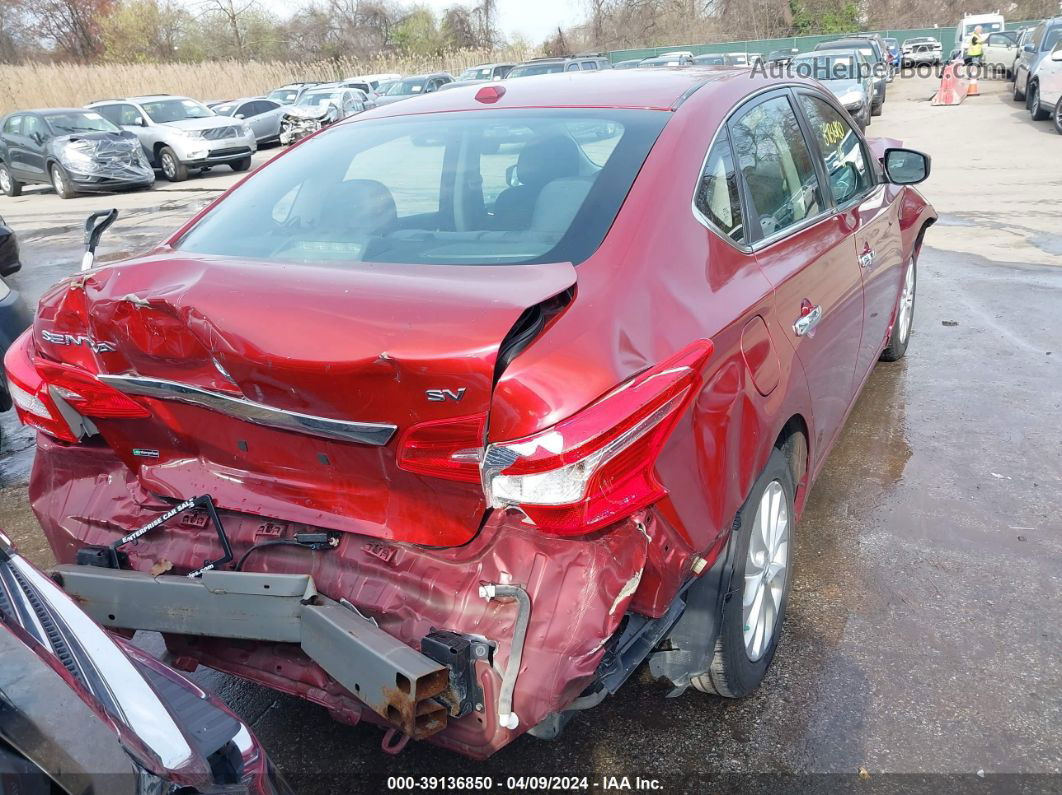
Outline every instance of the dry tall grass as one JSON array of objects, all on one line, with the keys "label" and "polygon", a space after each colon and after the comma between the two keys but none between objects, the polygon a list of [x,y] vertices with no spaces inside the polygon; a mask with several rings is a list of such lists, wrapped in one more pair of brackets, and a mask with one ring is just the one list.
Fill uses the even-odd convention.
[{"label": "dry tall grass", "polygon": [[100,64],[96,65],[50,64],[0,65],[0,112],[39,107],[59,107],[80,106],[94,100],[152,93],[180,94],[203,100],[214,100],[259,95],[285,83],[297,80],[335,80],[359,74],[394,72],[406,74],[440,70],[456,74],[470,66],[481,63],[524,60],[532,54],[523,48],[510,48],[503,50],[456,50],[438,57],[418,56],[382,56],[369,59],[346,58],[312,63],[282,62],[239,62],[231,60],[197,63],[153,64]]}]

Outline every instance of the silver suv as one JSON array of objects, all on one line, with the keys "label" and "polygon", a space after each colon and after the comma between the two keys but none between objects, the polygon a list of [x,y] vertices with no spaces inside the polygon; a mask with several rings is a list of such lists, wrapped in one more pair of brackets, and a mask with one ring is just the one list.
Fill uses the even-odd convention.
[{"label": "silver suv", "polygon": [[160,94],[94,102],[87,105],[113,123],[135,134],[139,139],[150,163],[172,183],[188,179],[190,170],[203,169],[226,163],[236,172],[250,169],[251,157],[257,148],[255,133],[246,122],[216,114],[200,102],[185,97]]}]

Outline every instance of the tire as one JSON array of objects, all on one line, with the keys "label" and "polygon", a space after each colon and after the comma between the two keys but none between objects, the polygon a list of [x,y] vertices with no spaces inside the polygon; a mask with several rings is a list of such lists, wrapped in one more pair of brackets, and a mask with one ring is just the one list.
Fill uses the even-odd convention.
[{"label": "tire", "polygon": [[21,195],[23,184],[17,181],[13,176],[7,164],[0,162],[0,190],[9,197],[16,197]]},{"label": "tire", "polygon": [[1062,135],[1062,96],[1055,105],[1052,116],[1052,119],[1057,132]]},{"label": "tire", "polygon": [[882,102],[871,107],[871,116],[881,116],[883,112],[884,99]]},{"label": "tire", "polygon": [[913,326],[917,280],[917,269],[916,262],[913,257],[904,275],[904,280],[897,307],[897,312],[892,332],[887,345],[880,356],[880,361],[893,362],[904,357],[908,346]]},{"label": "tire", "polygon": [[232,161],[228,164],[234,172],[244,172],[250,169],[252,161],[251,155],[238,160]]},{"label": "tire", "polygon": [[1040,93],[1038,83],[1034,81],[1027,92],[1028,96],[1027,103],[1030,114],[1033,121],[1042,121],[1047,119],[1051,116],[1051,111],[1043,107],[1040,101]]},{"label": "tire", "polygon": [[[735,522],[736,544],[730,592],[724,602],[722,619],[713,655],[708,670],[691,678],[691,683],[697,690],[730,698],[744,697],[758,688],[772,661],[779,641],[792,579],[792,562],[795,485],[787,457],[782,450],[775,448]],[[785,523],[776,524],[777,544],[764,545],[761,527],[768,526],[759,519],[772,514],[775,505]],[[763,615],[764,624],[752,624],[747,645],[746,631],[757,612],[745,617],[745,601],[750,601],[750,610],[763,603],[774,616]],[[768,546],[774,547],[773,561],[784,565],[770,574]],[[755,576],[756,556],[762,560],[764,577]],[[755,630],[762,625],[766,631],[761,634]],[[753,588],[752,592],[746,596],[746,587]],[[748,554],[752,544],[753,555]]]},{"label": "tire", "polygon": [[74,197],[76,193],[68,175],[62,167],[57,163],[52,163],[49,167],[49,176],[51,184],[57,195],[62,199],[68,199]]},{"label": "tire", "polygon": [[164,176],[169,182],[179,182],[187,180],[189,173],[187,166],[179,160],[175,152],[169,146],[164,146],[159,151],[159,163]]},{"label": "tire", "polygon": [[1019,90],[1018,85],[1018,78],[1021,72],[1016,72],[1015,74],[1013,92],[1013,100],[1016,102],[1021,102],[1026,100],[1026,95],[1024,91]]}]

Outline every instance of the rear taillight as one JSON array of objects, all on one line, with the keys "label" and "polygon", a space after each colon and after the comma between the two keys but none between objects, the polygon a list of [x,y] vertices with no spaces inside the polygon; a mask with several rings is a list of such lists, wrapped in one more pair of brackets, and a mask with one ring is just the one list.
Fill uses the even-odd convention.
[{"label": "rear taillight", "polygon": [[9,390],[19,421],[26,425],[37,429],[59,440],[74,443],[78,441],[50,395],[44,379],[33,366],[28,349],[31,342],[31,331],[27,330],[9,348],[4,358]]},{"label": "rear taillight", "polygon": [[67,402],[82,415],[94,418],[145,418],[150,416],[150,411],[112,387],[101,382],[92,374],[74,366],[49,361],[38,358],[34,360],[35,368],[55,393]]},{"label": "rear taillight", "polygon": [[710,340],[701,340],[665,361],[635,377],[575,415],[529,437],[488,445],[482,465],[482,480],[487,497],[493,507],[518,507],[542,530],[560,535],[579,535],[615,522],[660,499],[667,493],[655,475],[655,461],[685,409],[694,398],[701,382],[700,371],[713,350]]},{"label": "rear taillight", "polygon": [[485,415],[476,415],[424,422],[410,427],[404,432],[399,441],[398,466],[407,471],[463,482],[476,483],[480,482],[480,461],[482,457],[485,422]]},{"label": "rear taillight", "polygon": [[58,404],[66,403],[71,410],[84,417],[101,418],[144,418],[150,416],[148,410],[128,397],[96,379],[93,374],[74,366],[31,357],[30,348],[32,344],[31,331],[27,331],[17,339],[8,351],[4,360],[10,392],[19,418],[22,423],[40,430],[57,439],[73,443],[79,440]]}]

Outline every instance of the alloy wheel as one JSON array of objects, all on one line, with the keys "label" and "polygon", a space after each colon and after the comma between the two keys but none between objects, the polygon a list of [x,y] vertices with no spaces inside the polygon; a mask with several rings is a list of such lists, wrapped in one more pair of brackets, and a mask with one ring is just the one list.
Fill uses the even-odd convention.
[{"label": "alloy wheel", "polygon": [[899,338],[901,342],[905,341],[910,331],[915,293],[914,267],[908,266],[905,276],[903,289],[900,300],[898,323]]},{"label": "alloy wheel", "polygon": [[176,164],[172,156],[167,153],[164,153],[161,158],[161,163],[164,174],[167,178],[172,180],[176,173]]},{"label": "alloy wheel", "polygon": [[65,193],[66,188],[64,178],[61,172],[57,166],[52,166],[51,173],[52,184],[56,193],[61,196]]},{"label": "alloy wheel", "polygon": [[1039,101],[1039,93],[1038,88],[1035,84],[1030,90],[1030,113],[1035,117],[1040,114]]},{"label": "alloy wheel", "polygon": [[11,188],[11,176],[7,169],[8,168],[0,168],[0,190],[6,193],[10,192]]},{"label": "alloy wheel", "polygon": [[745,578],[743,592],[743,634],[747,658],[753,662],[759,660],[769,647],[776,631],[785,589],[789,559],[790,525],[791,521],[786,494],[780,481],[774,480],[768,484],[760,500],[752,526],[745,568]]}]

